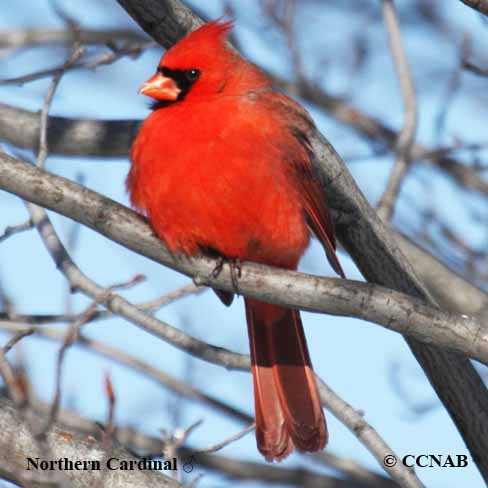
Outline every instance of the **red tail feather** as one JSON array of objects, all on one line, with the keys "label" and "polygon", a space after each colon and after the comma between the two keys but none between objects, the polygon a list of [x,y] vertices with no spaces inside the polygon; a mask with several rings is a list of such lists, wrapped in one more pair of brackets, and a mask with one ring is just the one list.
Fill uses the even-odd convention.
[{"label": "red tail feather", "polygon": [[245,299],[250,344],[255,403],[256,433],[258,448],[268,461],[280,460],[287,456],[295,447],[302,451],[313,452],[324,448],[328,437],[327,429],[320,399],[308,352],[299,312],[249,299]]}]

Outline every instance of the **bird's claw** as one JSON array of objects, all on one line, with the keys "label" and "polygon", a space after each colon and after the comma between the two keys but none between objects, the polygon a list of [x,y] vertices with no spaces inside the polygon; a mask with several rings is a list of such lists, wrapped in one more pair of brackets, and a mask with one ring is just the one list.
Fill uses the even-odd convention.
[{"label": "bird's claw", "polygon": [[217,278],[220,274],[222,271],[224,264],[226,260],[224,257],[220,256],[217,259],[216,264],[211,274],[212,278]]},{"label": "bird's claw", "polygon": [[211,275],[214,279],[218,277],[222,271],[225,263],[227,262],[230,266],[231,280],[235,293],[239,293],[238,280],[242,275],[242,271],[241,260],[238,258],[226,258],[221,256],[217,258],[215,267],[212,271]]}]

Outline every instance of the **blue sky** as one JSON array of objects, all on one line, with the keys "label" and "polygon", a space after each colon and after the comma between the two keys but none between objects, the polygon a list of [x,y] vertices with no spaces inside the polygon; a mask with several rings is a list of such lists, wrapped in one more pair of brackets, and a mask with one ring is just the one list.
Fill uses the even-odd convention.
[{"label": "blue sky", "polygon": [[[444,410],[439,406],[420,416],[414,416],[392,386],[391,371],[399,364],[403,388],[416,403],[435,401],[433,392],[401,336],[360,320],[304,313],[303,318],[315,371],[340,395],[363,414],[398,454],[467,454],[467,450]],[[157,437],[161,428],[172,428],[167,408],[175,398],[153,382],[75,346],[67,355],[62,403],[89,417],[104,420],[107,408],[102,389],[104,371],[110,371],[117,397],[116,422],[130,425]],[[135,93],[140,85],[153,71],[161,51],[155,48],[135,60],[125,59],[92,72],[78,71],[64,76],[51,108],[51,114],[82,118],[144,118],[148,113],[148,101]],[[187,356],[119,318],[87,325],[83,330],[89,336],[110,343],[180,378],[191,360],[193,381],[199,388],[251,413],[253,404],[250,374],[230,372]],[[64,311],[67,287],[34,232],[26,232],[0,244],[0,279],[21,313],[59,313]],[[146,300],[190,282],[187,278],[137,255],[83,227],[73,258],[88,276],[104,286],[127,280],[140,272],[148,277],[146,281],[123,294],[134,301]],[[158,317],[206,341],[241,352],[248,350],[242,298],[227,309],[209,291],[197,297],[188,297],[158,312]],[[375,51],[368,64],[366,82],[354,91],[351,101],[397,127],[401,122],[401,102],[386,45],[382,51]],[[404,192],[423,205],[427,199],[475,244],[487,241],[487,231],[472,226],[461,194],[447,179],[433,177],[432,169],[419,169],[420,178],[409,180]],[[127,205],[124,183],[129,161],[52,157],[47,160],[48,170],[72,179],[82,171],[86,186]],[[237,34],[248,56],[278,72],[289,74],[289,64],[285,47],[275,47],[279,36],[271,32],[258,36],[252,25],[257,13],[254,3],[231,2],[237,10]],[[327,58],[327,44],[335,43],[347,29],[358,29],[358,20],[353,15],[347,23],[337,12],[317,13],[311,6],[302,14],[311,27],[300,31],[299,39],[305,53],[314,53],[321,44]],[[33,338],[24,340],[21,351],[39,396],[48,402],[53,396],[57,345]],[[182,428],[201,418],[205,421],[190,438],[192,446],[206,447],[237,431],[242,427],[193,402],[180,403]],[[4,0],[0,28],[63,26],[46,1],[37,0]],[[100,28],[134,25],[116,2],[88,0],[84,2],[65,1],[59,3],[85,27]],[[58,64],[66,57],[66,49],[49,47],[0,57],[1,77],[10,77]],[[330,452],[356,460],[375,471],[381,468],[354,436],[329,413]],[[466,486],[474,488],[485,486],[472,463],[466,469],[426,468],[417,471],[426,486],[444,488]],[[391,154],[366,163],[353,163],[350,170],[373,203],[381,195],[392,160]],[[367,145],[335,122],[313,110],[318,125],[343,156],[367,152]],[[0,87],[0,101],[37,111],[50,81],[44,80],[17,87]],[[440,100],[418,78],[421,111],[419,138],[428,143],[433,140],[432,118]],[[448,123],[459,117],[466,121],[465,135],[474,141],[483,137],[486,125],[473,106],[453,106]],[[0,231],[27,218],[25,208],[17,198],[0,192]],[[450,1],[451,14],[463,28],[474,32],[475,39],[487,39],[481,19],[456,1]],[[446,74],[457,58],[447,45],[444,57],[430,48],[414,59],[424,67],[434,62],[444,84]],[[324,275],[332,275],[320,247],[315,241],[302,261],[302,270]],[[222,453],[240,459],[260,460],[252,434],[226,448]],[[322,79],[330,91],[340,94],[348,81],[346,75],[331,64]],[[412,30],[406,41],[407,50],[418,53],[428,41],[428,33]],[[53,222],[64,241],[72,228],[72,223],[52,213]],[[339,254],[348,278],[361,279],[347,255]],[[222,14],[220,1],[205,1],[205,10],[211,18]],[[198,486],[207,487],[228,486],[225,480],[207,475]],[[283,466],[309,465],[321,470],[297,454],[284,461]],[[73,297],[73,307],[79,311],[90,302],[78,295]],[[400,205],[398,220],[411,211],[408,203]],[[371,28],[370,36],[381,43],[381,30]],[[429,180],[429,198],[425,198],[426,189],[421,178]],[[421,66],[413,66],[414,76],[425,72]]]}]

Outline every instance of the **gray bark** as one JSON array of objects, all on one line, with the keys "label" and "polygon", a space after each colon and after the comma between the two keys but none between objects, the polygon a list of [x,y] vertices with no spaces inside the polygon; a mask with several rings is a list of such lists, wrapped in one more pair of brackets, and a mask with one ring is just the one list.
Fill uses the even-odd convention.
[{"label": "gray bark", "polygon": [[31,427],[45,420],[29,411],[23,417],[8,399],[0,399],[0,477],[34,488],[54,488],[60,486],[69,486],[73,488],[125,488],[142,487],[176,488],[181,486],[178,482],[156,471],[136,470],[46,470],[27,469],[28,458],[44,460],[57,460],[67,458],[72,462],[89,460],[100,461],[103,468],[105,456],[128,460],[138,460],[121,448],[114,448],[107,455],[101,443],[90,436],[83,436],[64,427],[54,424],[47,436],[47,446],[34,438]]}]

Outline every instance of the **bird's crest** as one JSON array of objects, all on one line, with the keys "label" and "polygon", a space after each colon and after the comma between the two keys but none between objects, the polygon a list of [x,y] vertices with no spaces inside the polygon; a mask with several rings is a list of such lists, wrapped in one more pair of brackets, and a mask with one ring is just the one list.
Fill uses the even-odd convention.
[{"label": "bird's crest", "polygon": [[227,35],[234,25],[234,21],[221,22],[221,17],[203,25],[190,33],[168,50],[161,60],[166,66],[171,67],[179,68],[183,65],[187,64],[191,67],[198,67],[198,64],[208,64],[211,59],[225,53],[229,52],[225,46]]}]

